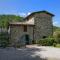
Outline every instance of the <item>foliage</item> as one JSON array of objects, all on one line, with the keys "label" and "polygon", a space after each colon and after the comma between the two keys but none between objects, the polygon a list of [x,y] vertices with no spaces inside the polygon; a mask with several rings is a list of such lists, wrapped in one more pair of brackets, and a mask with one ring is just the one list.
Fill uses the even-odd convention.
[{"label": "foliage", "polygon": [[9,22],[13,22],[16,21],[14,22],[20,21],[24,21],[22,19],[24,18],[19,16],[13,15],[0,15],[0,27],[7,28],[9,23]]},{"label": "foliage", "polygon": [[59,42],[60,44],[60,31],[55,31],[53,35],[53,36],[58,44]]},{"label": "foliage", "polygon": [[60,27],[53,26],[53,32],[58,31],[60,31]]},{"label": "foliage", "polygon": [[54,42],[55,43],[56,43],[54,38],[44,38],[46,39],[42,39],[38,40],[38,44],[44,46],[52,46]]},{"label": "foliage", "polygon": [[[50,35],[48,38],[41,39],[37,41],[38,44],[44,46],[52,46],[56,47],[60,46],[60,31],[55,31],[52,38]],[[59,45],[58,46],[58,44],[59,44]]]},{"label": "foliage", "polygon": [[53,43],[53,46],[56,47],[56,44],[58,43]]},{"label": "foliage", "polygon": [[8,47],[9,41],[9,36],[7,32],[1,32],[0,35],[0,47],[4,47],[4,49],[7,45]]},{"label": "foliage", "polygon": [[56,44],[56,47],[60,48],[60,44]]},{"label": "foliage", "polygon": [[60,44],[60,27],[53,26],[53,36],[49,36],[48,38],[38,40],[38,44],[40,45],[47,46],[53,46],[51,45],[55,46],[59,44]]}]

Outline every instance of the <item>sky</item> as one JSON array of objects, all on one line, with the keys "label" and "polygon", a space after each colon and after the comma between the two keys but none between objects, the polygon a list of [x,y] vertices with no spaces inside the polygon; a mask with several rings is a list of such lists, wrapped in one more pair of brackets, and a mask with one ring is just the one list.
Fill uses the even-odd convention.
[{"label": "sky", "polygon": [[33,12],[38,11],[45,10],[49,12],[54,14],[55,16],[53,18],[53,24],[56,26],[60,27],[60,0],[0,0],[0,14],[14,14],[12,15],[16,14],[14,15],[26,16]]}]

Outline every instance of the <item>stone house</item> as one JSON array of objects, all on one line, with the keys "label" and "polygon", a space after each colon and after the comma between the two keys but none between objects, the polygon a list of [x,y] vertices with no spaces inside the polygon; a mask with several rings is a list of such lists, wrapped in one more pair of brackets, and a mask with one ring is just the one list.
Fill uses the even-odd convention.
[{"label": "stone house", "polygon": [[35,41],[35,42],[40,39],[43,38],[45,38],[53,34],[53,29],[52,18],[54,15],[46,11],[37,11],[39,12],[34,12],[29,15],[26,17],[25,17],[23,22],[12,22],[9,24],[10,30],[10,42],[11,44],[15,43],[19,43],[21,45],[28,44],[32,44],[33,41]]}]

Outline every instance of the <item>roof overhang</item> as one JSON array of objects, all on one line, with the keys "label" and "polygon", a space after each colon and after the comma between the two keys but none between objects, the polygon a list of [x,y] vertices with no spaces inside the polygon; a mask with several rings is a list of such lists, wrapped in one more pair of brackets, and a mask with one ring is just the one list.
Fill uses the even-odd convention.
[{"label": "roof overhang", "polygon": [[55,15],[47,11],[43,10],[43,11],[34,12],[29,15],[23,19],[25,20],[29,18],[29,17],[35,15],[37,13],[45,13],[51,15],[52,17],[55,16]]},{"label": "roof overhang", "polygon": [[12,22],[8,24],[10,25],[8,26],[18,26],[25,25],[34,26],[34,24],[32,24],[21,22]]}]

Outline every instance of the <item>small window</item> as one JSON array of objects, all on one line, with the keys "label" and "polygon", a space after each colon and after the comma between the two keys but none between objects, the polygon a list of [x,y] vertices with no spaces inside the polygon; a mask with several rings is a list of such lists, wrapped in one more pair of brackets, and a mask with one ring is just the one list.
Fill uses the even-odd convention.
[{"label": "small window", "polygon": [[46,36],[43,36],[43,38],[46,38]]},{"label": "small window", "polygon": [[27,25],[24,25],[24,32],[27,32]]}]

